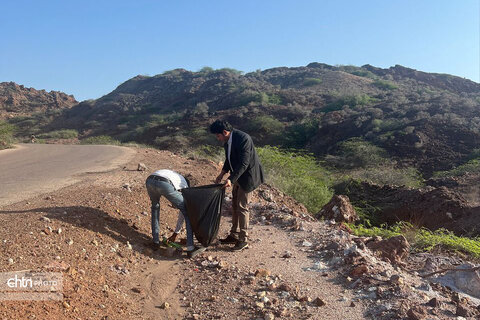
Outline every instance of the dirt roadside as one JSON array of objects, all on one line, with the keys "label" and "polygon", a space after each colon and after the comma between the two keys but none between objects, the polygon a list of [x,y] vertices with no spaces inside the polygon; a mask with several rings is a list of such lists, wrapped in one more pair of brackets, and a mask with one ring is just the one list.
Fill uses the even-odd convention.
[{"label": "dirt roadside", "polygon": [[[220,169],[218,164],[205,160],[186,159],[166,151],[147,149],[134,149],[136,154],[124,167],[108,172],[84,175],[82,182],[48,194],[0,208],[0,272],[26,270],[63,272],[63,301],[0,301],[0,319],[279,319],[335,319],[396,318],[396,309],[405,308],[406,301],[412,304],[424,303],[429,295],[421,295],[417,301],[405,292],[415,291],[399,286],[391,287],[388,277],[402,270],[387,264],[379,271],[386,280],[372,280],[373,273],[365,277],[351,275],[351,266],[343,265],[344,256],[360,252],[349,234],[337,226],[313,220],[305,214],[305,208],[294,200],[267,185],[256,191],[251,202],[251,247],[235,254],[225,245],[214,245],[201,256],[191,260],[180,254],[167,258],[144,245],[150,242],[150,206],[144,183],[149,173],[160,168],[167,168],[194,175],[196,185],[210,184]],[[162,199],[161,208],[161,233],[169,235],[176,223],[177,211]],[[226,213],[222,219],[220,237],[225,236],[231,219]],[[409,288],[420,280],[405,277],[405,283],[410,282]],[[139,162],[149,167],[146,171],[136,171]],[[229,201],[226,200],[224,213],[229,211]],[[382,313],[391,313],[392,317],[381,317]],[[402,300],[393,299],[397,291]],[[369,256],[370,261],[377,259]]]},{"label": "dirt roadside", "polygon": [[[297,245],[299,240],[274,227],[252,223],[252,248],[239,253],[233,253],[225,246],[214,246],[201,257],[193,261],[181,256],[166,258],[144,246],[150,241],[149,201],[144,186],[144,181],[150,172],[160,168],[170,168],[183,173],[192,172],[198,185],[211,183],[220,168],[210,161],[185,159],[168,152],[136,148],[136,154],[125,167],[109,172],[84,175],[84,181],[57,191],[1,208],[0,213],[2,224],[0,231],[1,271],[33,270],[62,272],[64,277],[64,302],[28,302],[6,301],[0,304],[0,316],[4,319],[176,319],[192,317],[203,319],[215,317],[225,319],[234,318],[245,319],[263,315],[262,307],[256,306],[255,285],[242,286],[243,276],[258,269],[264,269],[290,283],[293,288],[297,285],[306,293],[310,291],[313,298],[320,297],[328,303],[325,308],[310,307],[312,315],[317,314],[324,318],[362,319],[364,309],[361,304],[349,308],[349,301],[337,301],[340,297],[348,296],[341,285],[335,283],[335,274],[323,277],[314,272],[306,272],[302,269],[312,264],[307,252]],[[238,282],[243,298],[236,300],[233,292],[228,295],[224,292],[234,290],[230,281],[220,282],[208,272],[201,272],[196,263],[200,263],[212,255],[226,263],[222,273]],[[177,213],[168,203],[162,202],[161,222],[162,232],[168,235],[175,224]],[[138,162],[143,162],[149,168],[146,172],[136,171]],[[228,226],[230,217],[224,217],[222,224],[222,236]],[[292,316],[304,312],[300,309],[292,307]],[[280,256],[289,250],[293,257],[286,259]],[[220,305],[204,303],[217,299]],[[288,198],[285,203],[294,205],[294,201]],[[212,290],[212,294],[204,297],[205,291]],[[259,197],[254,197],[253,203],[260,203]]]}]

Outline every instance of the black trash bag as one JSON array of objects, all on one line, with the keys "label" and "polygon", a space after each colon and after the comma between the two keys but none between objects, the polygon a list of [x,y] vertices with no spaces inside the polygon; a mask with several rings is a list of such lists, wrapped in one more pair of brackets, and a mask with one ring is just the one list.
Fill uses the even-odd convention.
[{"label": "black trash bag", "polygon": [[216,237],[219,229],[221,214],[221,209],[225,193],[225,190],[222,184],[214,184],[212,185],[200,186],[181,189],[184,198],[187,214],[191,224],[193,232],[200,243],[205,247],[209,246]]}]

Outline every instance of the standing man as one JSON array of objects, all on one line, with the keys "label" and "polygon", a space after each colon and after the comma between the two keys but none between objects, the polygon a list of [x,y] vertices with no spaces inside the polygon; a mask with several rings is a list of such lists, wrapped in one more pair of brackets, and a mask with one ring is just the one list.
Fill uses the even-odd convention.
[{"label": "standing man", "polygon": [[[264,182],[263,171],[252,140],[247,133],[234,129],[227,121],[217,120],[210,125],[210,132],[214,134],[218,140],[224,144],[226,158],[221,172],[215,180],[216,184],[221,182],[225,174],[230,173],[225,183],[225,187],[229,187],[233,185],[232,196],[232,227],[229,235],[224,239],[219,240],[221,243],[234,244],[233,250],[238,251],[248,248],[249,209],[248,211],[249,194]],[[240,232],[237,231],[239,226]]]},{"label": "standing man", "polygon": [[[185,219],[187,235],[187,254],[191,259],[206,249],[203,247],[194,247],[193,233],[190,222],[186,212],[183,195],[177,190],[189,187],[187,179],[178,173],[167,169],[162,170],[157,170],[146,179],[146,186],[151,202],[151,224],[154,249],[158,247],[160,243],[159,238],[160,199],[163,195],[176,208],[180,210],[176,231],[180,231],[183,224],[183,219]],[[174,239],[173,235],[170,240]]]}]

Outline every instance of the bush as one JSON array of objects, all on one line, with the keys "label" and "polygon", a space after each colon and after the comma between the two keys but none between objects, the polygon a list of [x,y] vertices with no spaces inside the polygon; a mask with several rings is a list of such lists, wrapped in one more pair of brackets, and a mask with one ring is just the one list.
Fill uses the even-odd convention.
[{"label": "bush", "polygon": [[471,173],[479,173],[480,171],[480,158],[476,158],[478,159],[474,159],[470,160],[464,164],[459,166],[453,169],[448,171],[436,172],[433,175],[433,177],[442,177],[455,176],[459,176],[463,175],[468,172]]},{"label": "bush", "polygon": [[288,148],[303,149],[313,136],[317,133],[319,124],[317,120],[310,120],[300,123],[296,123],[287,128],[286,132],[283,136],[283,145]]},{"label": "bush", "polygon": [[81,144],[101,145],[120,145],[120,141],[116,140],[113,138],[109,136],[105,135],[101,135],[99,136],[95,136],[91,137],[81,140]]},{"label": "bush", "polygon": [[476,238],[460,237],[445,229],[440,229],[433,231],[422,228],[418,229],[408,223],[400,222],[395,225],[390,227],[384,226],[371,228],[360,225],[348,224],[356,236],[380,236],[384,238],[388,238],[402,234],[408,239],[414,251],[429,251],[437,247],[458,252],[463,252],[476,258],[480,258],[480,239]]},{"label": "bush", "polygon": [[37,138],[44,139],[73,139],[78,138],[78,131],[71,129],[66,129],[62,130],[52,131],[51,132],[39,134]]},{"label": "bush", "polygon": [[318,85],[322,83],[322,79],[318,78],[306,78],[303,83],[304,86],[311,86]]},{"label": "bush", "polygon": [[349,107],[353,108],[357,106],[363,106],[372,104],[378,101],[378,100],[369,96],[365,94],[360,95],[346,96],[336,98],[335,100],[329,103],[324,107],[322,108],[321,112],[328,112],[340,110],[345,106],[349,106]]},{"label": "bush", "polygon": [[333,193],[329,186],[330,180],[328,171],[319,165],[313,156],[307,155],[302,155],[280,150],[276,147],[268,147],[257,148],[258,153],[265,171],[267,177],[267,181],[271,183],[306,206],[310,213],[317,213],[331,198]]},{"label": "bush", "polygon": [[398,88],[396,85],[388,81],[381,80],[377,80],[373,82],[373,85],[383,90],[393,90]]},{"label": "bush", "polygon": [[10,148],[13,142],[13,137],[14,129],[15,129],[14,125],[8,123],[4,121],[0,121],[0,150],[8,148]]},{"label": "bush", "polygon": [[266,144],[278,142],[280,141],[282,134],[283,136],[284,127],[283,123],[276,119],[267,115],[263,115],[254,118],[248,123],[247,128],[251,134],[259,139],[262,143]]},{"label": "bush", "polygon": [[338,149],[336,156],[329,156],[325,159],[335,167],[352,169],[353,168],[361,168],[378,166],[385,162],[388,158],[388,154],[385,150],[359,138],[351,138],[351,139],[341,142]]}]

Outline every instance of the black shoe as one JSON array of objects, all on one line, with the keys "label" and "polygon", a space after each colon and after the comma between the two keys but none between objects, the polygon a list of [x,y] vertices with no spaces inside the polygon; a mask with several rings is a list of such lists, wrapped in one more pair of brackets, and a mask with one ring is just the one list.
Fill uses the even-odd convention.
[{"label": "black shoe", "polygon": [[202,253],[206,250],[206,247],[195,247],[193,250],[189,251],[187,251],[187,254],[188,258],[193,258]]},{"label": "black shoe", "polygon": [[230,233],[226,238],[218,240],[221,242],[219,243],[226,244],[236,244],[238,241],[239,240],[232,235]]},{"label": "black shoe", "polygon": [[232,249],[234,251],[240,251],[244,249],[248,248],[248,243],[244,241],[237,241],[235,245]]}]

